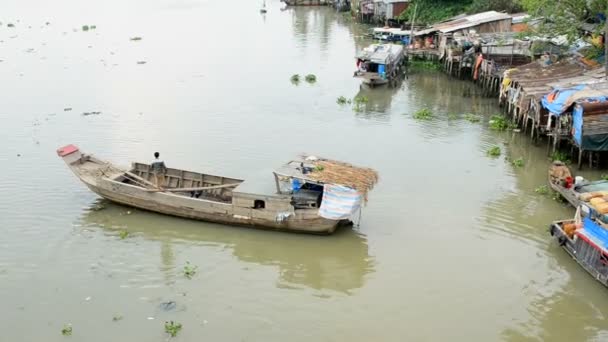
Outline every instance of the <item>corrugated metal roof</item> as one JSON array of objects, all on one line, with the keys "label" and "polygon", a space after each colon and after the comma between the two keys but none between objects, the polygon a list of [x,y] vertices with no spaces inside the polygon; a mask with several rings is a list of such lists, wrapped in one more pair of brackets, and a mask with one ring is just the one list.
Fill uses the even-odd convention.
[{"label": "corrugated metal roof", "polygon": [[437,24],[427,29],[416,32],[416,35],[423,35],[438,31],[444,33],[448,33],[490,22],[511,19],[511,16],[507,14],[494,11],[489,11],[463,17],[459,19]]}]

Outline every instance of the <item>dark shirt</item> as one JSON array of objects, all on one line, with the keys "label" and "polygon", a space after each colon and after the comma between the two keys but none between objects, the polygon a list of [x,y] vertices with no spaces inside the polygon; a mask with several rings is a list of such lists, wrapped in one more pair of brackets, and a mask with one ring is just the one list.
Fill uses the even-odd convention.
[{"label": "dark shirt", "polygon": [[150,166],[151,172],[155,174],[163,174],[165,173],[167,168],[166,167],[163,161],[157,159],[153,161]]}]

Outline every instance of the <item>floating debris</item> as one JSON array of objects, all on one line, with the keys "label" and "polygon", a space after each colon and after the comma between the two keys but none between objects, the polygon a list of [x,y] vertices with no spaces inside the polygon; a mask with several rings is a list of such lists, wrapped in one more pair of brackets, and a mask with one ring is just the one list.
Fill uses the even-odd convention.
[{"label": "floating debris", "polygon": [[292,75],[290,79],[291,83],[296,84],[298,84],[300,81],[300,76],[299,74],[295,74],[293,75]]},{"label": "floating debris", "polygon": [[102,113],[103,112],[96,111],[98,112],[93,111],[95,112],[85,112],[81,115],[87,116],[92,115],[98,115]]},{"label": "floating debris", "polygon": [[16,26],[14,24],[10,23],[6,25],[8,26],[6,27],[13,28]]},{"label": "floating debris", "polygon": [[170,337],[175,337],[179,332],[182,328],[182,324],[180,323],[176,323],[172,321],[168,322],[165,322],[165,332],[172,336]]},{"label": "floating debris", "polygon": [[89,31],[89,26],[87,25],[83,25],[82,27],[82,31]]},{"label": "floating debris", "polygon": [[139,41],[143,39],[142,37],[137,36],[135,37],[131,37],[130,40],[133,41]]},{"label": "floating debris", "polygon": [[112,321],[116,322],[119,321],[123,319],[123,316],[121,315],[114,315],[112,319]]},{"label": "floating debris", "polygon": [[85,298],[85,301],[89,301],[93,298],[90,296],[89,296]]},{"label": "floating debris", "polygon": [[91,25],[90,28],[92,30],[96,29],[96,25]]},{"label": "floating debris", "polygon": [[70,111],[73,109],[69,107],[66,108],[64,108],[64,111]]},{"label": "floating debris", "polygon": [[123,230],[123,232],[122,230],[119,234],[120,239],[125,239],[127,238],[129,234],[128,232]]},{"label": "floating debris", "polygon": [[137,64],[141,65],[146,64],[146,61],[138,61]]},{"label": "floating debris", "polygon": [[163,302],[159,305],[162,310],[165,311],[169,311],[174,310],[177,306],[175,301],[169,301],[167,302]]},{"label": "floating debris", "polygon": [[61,331],[62,335],[67,336],[71,336],[73,330],[71,325],[70,324],[66,324]]},{"label": "floating debris", "polygon": [[17,157],[21,157],[21,154],[17,154]]}]

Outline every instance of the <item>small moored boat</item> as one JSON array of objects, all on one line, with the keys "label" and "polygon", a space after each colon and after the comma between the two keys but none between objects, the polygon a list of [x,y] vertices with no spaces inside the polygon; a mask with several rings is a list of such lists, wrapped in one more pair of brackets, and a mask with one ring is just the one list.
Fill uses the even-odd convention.
[{"label": "small moored boat", "polygon": [[560,161],[554,161],[550,168],[548,175],[548,182],[552,190],[558,193],[571,205],[576,208],[581,207],[583,216],[590,215],[599,219],[604,222],[608,222],[608,180],[589,181],[580,176],[576,177],[566,165]]},{"label": "small moored boat", "polygon": [[603,285],[608,287],[608,231],[605,225],[588,217],[581,218],[577,212],[578,217],[572,220],[558,221],[552,223],[550,227],[550,233],[563,249],[573,258],[590,274]]},{"label": "small moored boat", "polygon": [[404,49],[402,45],[392,44],[372,44],[356,55],[357,65],[357,69],[353,76],[361,78],[363,83],[372,87],[386,84],[393,80],[397,77],[402,65],[405,61],[404,54]]},{"label": "small moored boat", "polygon": [[74,144],[57,149],[58,154],[75,174],[90,190],[107,199],[118,203],[164,214],[225,224],[273,229],[277,230],[331,235],[338,226],[350,224],[352,216],[359,211],[366,196],[378,179],[377,173],[372,169],[356,167],[346,163],[314,157],[306,157],[291,161],[275,171],[273,180],[269,176],[259,180],[255,179],[247,180],[169,168],[165,175],[165,186],[160,188],[150,181],[153,175],[149,164],[133,163],[130,170],[125,170],[81,151]]}]

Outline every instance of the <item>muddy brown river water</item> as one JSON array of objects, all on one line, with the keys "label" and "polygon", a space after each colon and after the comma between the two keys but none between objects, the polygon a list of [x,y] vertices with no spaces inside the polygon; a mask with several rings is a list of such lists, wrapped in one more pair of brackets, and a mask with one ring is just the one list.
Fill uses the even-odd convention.
[{"label": "muddy brown river water", "polygon": [[[177,341],[608,341],[608,293],[548,238],[547,227],[552,220],[572,217],[574,210],[534,191],[546,182],[547,156],[545,145],[534,146],[519,133],[489,131],[487,121],[498,110],[495,99],[482,98],[473,84],[454,80],[438,72],[412,72],[396,89],[361,90],[353,76],[355,51],[370,43],[361,37],[368,30],[328,8],[298,8],[281,11],[279,1],[268,2],[269,12],[262,17],[257,1],[153,0],[86,2],[71,0],[51,1],[5,0],[0,19],[0,111],[2,141],[0,190],[0,290],[2,341],[165,341],[164,322],[170,320],[184,324]],[[243,229],[167,217],[107,203],[88,191],[55,155],[55,148],[70,143],[124,166],[131,161],[149,161],[157,149],[170,166],[240,177],[270,175],[272,169],[300,152],[314,153],[376,168],[382,177],[364,209],[360,226],[325,238]],[[339,96],[352,98],[360,93],[370,99],[359,112],[335,102]],[[316,74],[316,84],[290,84],[290,76]],[[432,120],[416,121],[411,114],[425,106],[434,112]],[[187,261],[199,268],[192,279],[185,278],[182,270]],[[504,151],[499,158],[489,158],[485,151],[496,144]],[[482,115],[481,123],[472,123],[464,119],[465,112]],[[508,160],[522,157],[525,166],[515,168]],[[62,336],[61,329],[70,323],[73,336]],[[601,171],[583,173],[593,178]],[[96,26],[83,32],[82,25]]]}]

